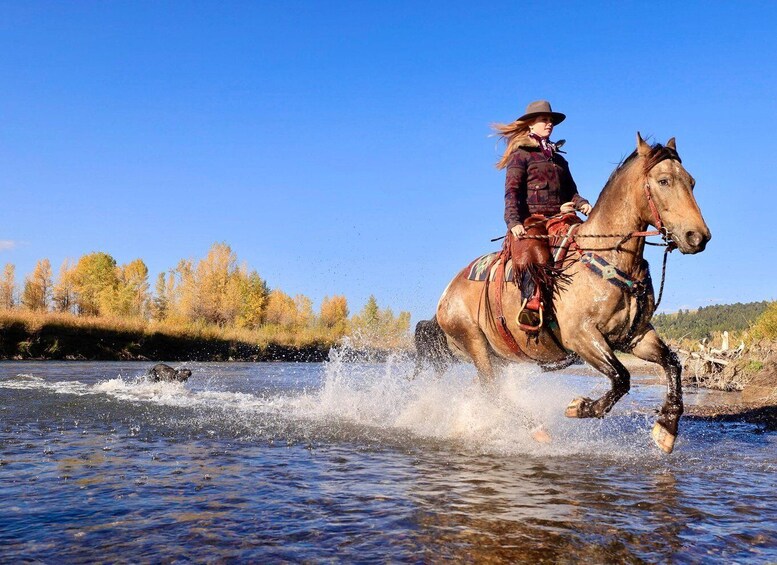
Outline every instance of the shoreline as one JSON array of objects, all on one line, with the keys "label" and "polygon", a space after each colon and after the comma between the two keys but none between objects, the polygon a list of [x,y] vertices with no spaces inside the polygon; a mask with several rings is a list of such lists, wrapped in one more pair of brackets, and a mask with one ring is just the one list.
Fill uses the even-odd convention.
[{"label": "shoreline", "polygon": [[160,331],[148,332],[127,329],[81,328],[55,323],[46,323],[32,330],[21,323],[8,323],[0,327],[0,360],[73,361],[152,361],[160,359],[171,361],[278,361],[319,362],[328,359],[331,344],[321,342],[302,345],[291,345],[276,343],[258,344],[232,339],[224,339],[191,335],[177,335]]}]

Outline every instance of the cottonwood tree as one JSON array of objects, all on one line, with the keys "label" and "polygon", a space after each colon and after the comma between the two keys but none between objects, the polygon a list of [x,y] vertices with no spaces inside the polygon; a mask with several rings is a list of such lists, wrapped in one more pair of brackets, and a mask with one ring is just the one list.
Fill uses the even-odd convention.
[{"label": "cottonwood tree", "polygon": [[110,310],[119,281],[117,271],[117,265],[115,259],[108,254],[101,252],[96,252],[81,257],[72,272],[72,279],[76,297],[76,306],[78,313],[85,315],[99,315]]},{"label": "cottonwood tree", "polygon": [[258,328],[263,322],[264,318],[264,311],[269,292],[266,282],[260,277],[256,271],[252,271],[246,275],[242,273],[240,289],[241,299],[241,307],[239,315],[236,321],[236,325],[240,327],[252,329]]},{"label": "cottonwood tree", "polygon": [[21,301],[25,308],[34,311],[44,311],[48,310],[52,296],[52,290],[53,286],[51,265],[49,259],[42,259],[37,262],[32,273],[26,278],[22,295]]},{"label": "cottonwood tree", "polygon": [[349,313],[346,296],[338,295],[331,297],[325,296],[321,303],[319,317],[321,325],[331,331],[335,337],[342,337],[345,333],[347,329],[347,320]]},{"label": "cottonwood tree", "polygon": [[298,314],[297,309],[297,305],[294,300],[290,296],[279,289],[274,289],[269,294],[267,301],[265,312],[265,323],[290,328],[296,323]]},{"label": "cottonwood tree", "polygon": [[294,297],[294,301],[297,313],[294,325],[298,328],[302,328],[309,327],[313,321],[314,316],[312,304],[312,300],[308,297],[302,294],[298,294]]},{"label": "cottonwood tree", "polygon": [[148,268],[141,259],[136,259],[116,269],[117,279],[116,284],[112,291],[106,291],[104,303],[106,312],[117,315],[138,318],[146,318],[148,313],[148,307],[150,300],[148,278]]},{"label": "cottonwood tree", "polygon": [[153,319],[160,321],[165,320],[169,311],[169,298],[166,277],[166,273],[159,273],[156,280],[154,297],[152,301],[151,314]]},{"label": "cottonwood tree", "polygon": [[2,280],[0,280],[0,309],[6,310],[10,310],[14,308],[16,304],[15,266],[9,262],[4,268]]},{"label": "cottonwood tree", "polygon": [[58,278],[53,287],[53,302],[54,310],[58,312],[73,312],[75,307],[76,299],[76,294],[73,279],[73,274],[74,266],[71,265],[70,261],[66,259],[61,265]]},{"label": "cottonwood tree", "polygon": [[162,274],[157,280],[154,313],[155,319],[165,319],[179,323],[202,323],[230,327],[255,328],[263,323],[264,309],[269,292],[266,284],[255,271],[250,271],[245,264],[238,265],[237,256],[226,243],[215,243],[209,250],[205,258],[198,261],[182,260],[166,280]]}]

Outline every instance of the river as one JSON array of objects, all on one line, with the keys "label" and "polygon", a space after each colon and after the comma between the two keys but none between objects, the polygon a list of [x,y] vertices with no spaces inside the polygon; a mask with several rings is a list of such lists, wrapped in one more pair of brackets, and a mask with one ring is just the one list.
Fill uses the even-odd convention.
[{"label": "river", "polygon": [[[398,357],[374,364],[350,362],[343,351],[326,363],[192,363],[193,375],[186,384],[150,383],[142,375],[151,362],[1,362],[0,369],[0,561],[7,562],[79,563],[84,562],[436,562],[666,562],[777,563],[777,435],[750,424],[683,420],[674,454],[665,455],[652,445],[649,432],[664,388],[640,379],[606,419],[580,421],[563,418],[565,405],[576,395],[602,395],[608,383],[576,366],[554,374],[523,366],[512,367],[491,391],[473,384],[474,367],[457,365],[439,380],[428,374],[410,381],[411,365]],[[554,440],[546,445],[532,441],[527,420],[542,421]]]}]

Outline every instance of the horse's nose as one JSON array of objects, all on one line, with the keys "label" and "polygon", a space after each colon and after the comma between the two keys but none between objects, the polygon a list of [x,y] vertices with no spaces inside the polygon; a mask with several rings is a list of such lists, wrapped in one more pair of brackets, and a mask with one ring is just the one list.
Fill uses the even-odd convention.
[{"label": "horse's nose", "polygon": [[711,237],[710,231],[706,230],[702,232],[698,231],[691,231],[686,231],[686,241],[690,246],[699,251],[703,251],[707,243]]}]

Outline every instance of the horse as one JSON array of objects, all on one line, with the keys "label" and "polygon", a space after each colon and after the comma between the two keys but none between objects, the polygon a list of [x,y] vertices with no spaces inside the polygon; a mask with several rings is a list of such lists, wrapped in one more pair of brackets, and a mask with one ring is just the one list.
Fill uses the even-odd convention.
[{"label": "horse", "polygon": [[[653,225],[669,244],[684,254],[696,254],[704,250],[711,234],[693,194],[695,181],[682,165],[673,137],[665,144],[649,145],[637,132],[637,147],[611,174],[587,220],[578,226],[571,237],[573,241],[563,267],[564,284],[557,285],[552,300],[552,317],[537,333],[521,330],[516,320],[521,308],[521,291],[516,284],[467,280],[467,267],[457,274],[444,291],[439,301],[435,317],[449,349],[474,362],[481,384],[493,382],[496,366],[509,362],[533,361],[544,367],[563,367],[580,358],[611,380],[611,389],[598,399],[583,397],[572,400],[565,412],[568,418],[603,418],[630,388],[630,373],[613,352],[621,351],[660,365],[665,373],[667,392],[651,434],[656,445],[668,454],[673,450],[683,409],[680,363],[677,356],[662,340],[650,322],[656,306],[648,265],[643,256],[647,225]],[[501,320],[497,320],[493,307],[497,292],[501,292]],[[497,326],[497,322],[505,323],[513,344]]]}]

